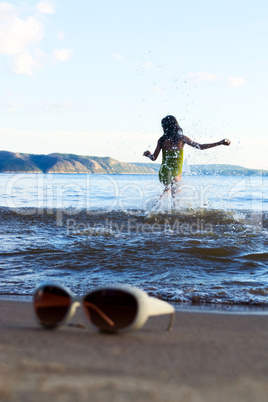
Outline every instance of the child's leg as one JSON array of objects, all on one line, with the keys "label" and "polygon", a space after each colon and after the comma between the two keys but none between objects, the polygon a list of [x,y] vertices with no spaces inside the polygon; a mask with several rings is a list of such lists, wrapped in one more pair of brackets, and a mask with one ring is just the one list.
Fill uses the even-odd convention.
[{"label": "child's leg", "polygon": [[174,178],[174,179],[171,184],[171,194],[173,198],[177,198],[181,192],[180,181],[181,183],[182,178],[182,174],[181,174]]},{"label": "child's leg", "polygon": [[171,191],[169,186],[166,186],[164,190],[159,199],[161,200],[165,194],[167,194]]}]

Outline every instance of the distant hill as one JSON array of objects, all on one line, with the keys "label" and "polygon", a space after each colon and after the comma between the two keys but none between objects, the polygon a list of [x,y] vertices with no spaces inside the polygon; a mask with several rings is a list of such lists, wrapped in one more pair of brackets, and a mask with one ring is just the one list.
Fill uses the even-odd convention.
[{"label": "distant hill", "polygon": [[[5,151],[0,151],[0,173],[80,173],[103,174],[155,174],[158,172],[160,165],[153,163],[130,163],[120,162],[110,157],[80,156],[82,155],[54,153],[47,155],[41,155],[20,153],[16,153]],[[263,171],[255,169],[249,169],[234,165],[225,165],[216,164],[212,165],[193,165],[189,166],[185,174],[198,175],[242,175],[259,174],[268,175],[268,171]]]},{"label": "distant hill", "polygon": [[190,168],[190,174],[193,175],[215,175],[220,176],[218,175],[231,176],[239,176],[252,175],[254,174],[259,175],[263,175],[268,176],[268,170],[253,169],[241,167],[241,166],[234,165],[216,164],[211,164],[209,165],[191,165]]},{"label": "distant hill", "polygon": [[141,166],[135,164],[120,162],[112,158],[108,157],[80,156],[81,155],[55,153],[47,155],[26,154],[22,153],[16,153],[5,151],[0,151],[0,173],[72,173],[81,173],[104,174],[154,174],[155,171],[151,165]]},{"label": "distant hill", "polygon": [[[268,170],[252,169],[242,167],[237,165],[217,164],[204,165],[202,164],[198,164],[196,165],[188,165],[184,172],[183,170],[183,175],[206,175],[239,176],[252,175],[252,174],[268,176]],[[152,163],[151,165],[155,172],[158,172],[160,164],[156,164]],[[146,163],[135,163],[136,166],[144,166],[149,165]]]}]

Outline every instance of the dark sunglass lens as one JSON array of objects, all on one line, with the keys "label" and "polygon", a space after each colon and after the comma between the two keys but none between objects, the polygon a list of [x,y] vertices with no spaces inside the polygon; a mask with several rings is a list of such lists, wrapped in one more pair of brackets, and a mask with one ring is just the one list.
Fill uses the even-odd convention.
[{"label": "dark sunglass lens", "polygon": [[55,286],[44,286],[36,291],[34,298],[34,305],[36,314],[40,322],[43,326],[51,328],[55,327],[63,320],[67,313],[69,309],[71,302],[71,298],[68,293],[61,289]]},{"label": "dark sunglass lens", "polygon": [[131,325],[135,319],[138,308],[136,298],[127,292],[122,290],[105,289],[103,290],[98,290],[89,294],[84,300],[84,309],[89,319],[95,326],[104,331],[115,332]]}]

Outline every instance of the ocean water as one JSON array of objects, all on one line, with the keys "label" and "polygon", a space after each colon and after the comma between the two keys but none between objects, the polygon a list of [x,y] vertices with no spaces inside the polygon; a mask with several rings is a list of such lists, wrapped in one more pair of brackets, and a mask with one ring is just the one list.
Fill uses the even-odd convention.
[{"label": "ocean water", "polygon": [[98,286],[111,283],[126,283],[142,288],[150,294],[176,304],[191,305],[254,306],[261,309],[268,307],[268,177],[256,176],[197,176],[185,175],[181,184],[178,198],[174,203],[168,194],[160,202],[159,197],[163,189],[159,183],[157,175],[95,175],[61,174],[0,174],[0,295],[31,295],[36,285],[42,281],[51,281],[63,284],[77,294],[81,294]]}]

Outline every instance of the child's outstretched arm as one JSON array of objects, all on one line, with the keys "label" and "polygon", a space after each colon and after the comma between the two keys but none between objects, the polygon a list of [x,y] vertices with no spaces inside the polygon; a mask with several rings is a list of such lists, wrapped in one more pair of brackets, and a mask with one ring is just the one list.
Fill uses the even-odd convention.
[{"label": "child's outstretched arm", "polygon": [[143,153],[143,156],[145,156],[152,160],[153,161],[155,161],[157,158],[160,152],[161,148],[160,144],[159,143],[158,141],[157,146],[153,154],[148,150]]},{"label": "child's outstretched arm", "polygon": [[183,142],[195,148],[202,150],[207,149],[221,145],[224,145],[229,146],[231,143],[231,141],[227,139],[224,139],[218,142],[205,144],[200,144],[190,139],[189,137],[183,136]]}]

